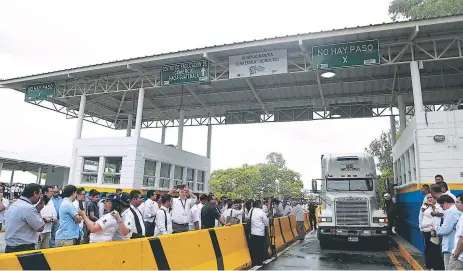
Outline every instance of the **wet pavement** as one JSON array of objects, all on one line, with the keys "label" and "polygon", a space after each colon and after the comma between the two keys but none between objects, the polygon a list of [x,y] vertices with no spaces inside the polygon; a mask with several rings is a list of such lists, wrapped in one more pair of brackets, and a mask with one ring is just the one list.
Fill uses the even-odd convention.
[{"label": "wet pavement", "polygon": [[[358,244],[346,244],[338,245],[338,248],[342,246],[342,250],[331,249],[321,250],[315,232],[308,233],[304,241],[299,241],[281,254],[277,259],[258,269],[261,270],[297,270],[295,269],[325,270],[396,270],[401,268],[408,269],[407,263],[393,247],[387,251],[383,249],[374,249],[371,245],[365,246]],[[396,265],[392,262],[396,260]]]}]

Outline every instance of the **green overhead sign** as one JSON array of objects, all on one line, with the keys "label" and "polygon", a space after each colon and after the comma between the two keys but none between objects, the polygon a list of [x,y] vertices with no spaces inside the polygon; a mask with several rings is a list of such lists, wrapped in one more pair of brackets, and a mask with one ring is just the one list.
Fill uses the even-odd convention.
[{"label": "green overhead sign", "polygon": [[380,64],[379,40],[368,40],[366,41],[360,41],[345,43],[326,45],[316,46],[312,47],[312,66],[313,70],[327,69],[334,68],[355,66],[374,65]]},{"label": "green overhead sign", "polygon": [[163,65],[161,75],[163,85],[172,85],[194,83],[208,81],[209,79],[209,64],[207,60],[201,60],[199,61],[195,61],[179,63],[168,65]]},{"label": "green overhead sign", "polygon": [[30,101],[43,100],[48,98],[52,98],[55,96],[56,90],[56,86],[55,82],[48,82],[50,83],[46,83],[31,85],[26,85],[25,101]]}]

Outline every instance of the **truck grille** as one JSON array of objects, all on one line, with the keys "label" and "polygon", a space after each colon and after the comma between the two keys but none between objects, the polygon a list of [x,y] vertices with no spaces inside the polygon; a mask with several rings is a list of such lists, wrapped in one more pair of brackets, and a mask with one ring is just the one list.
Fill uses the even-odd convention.
[{"label": "truck grille", "polygon": [[369,226],[368,219],[369,219],[368,212],[368,202],[366,199],[358,198],[350,198],[343,200],[337,200],[335,204],[336,212],[336,226]]}]

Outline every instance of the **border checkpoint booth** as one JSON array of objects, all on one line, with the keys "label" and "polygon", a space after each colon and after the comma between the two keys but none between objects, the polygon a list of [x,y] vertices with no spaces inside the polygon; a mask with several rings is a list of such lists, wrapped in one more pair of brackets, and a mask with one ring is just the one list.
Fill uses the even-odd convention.
[{"label": "border checkpoint booth", "polygon": [[[345,118],[390,117],[392,135],[396,134],[396,115],[400,122],[400,138],[392,137],[395,180],[400,208],[397,231],[419,248],[423,248],[417,227],[418,207],[422,199],[418,191],[420,184],[432,182],[434,174],[442,174],[454,192],[459,192],[463,179],[462,167],[463,161],[462,140],[463,56],[462,52],[463,14],[445,17],[390,23],[279,37],[162,54],[3,80],[0,85],[25,93],[26,102],[64,114],[70,118],[77,118],[76,134],[72,150],[69,183],[111,191],[117,188],[148,188],[165,191],[175,184],[188,184],[195,193],[209,192],[212,125],[323,120]],[[184,126],[207,126],[207,153],[205,157],[184,151],[182,147]],[[83,120],[114,129],[127,129],[126,137],[112,138],[81,138]],[[142,128],[162,128],[162,136],[159,143],[139,136]],[[165,132],[168,127],[178,127],[176,147],[165,146]],[[257,66],[247,60],[259,60]],[[410,123],[406,123],[407,116],[412,117]]]}]

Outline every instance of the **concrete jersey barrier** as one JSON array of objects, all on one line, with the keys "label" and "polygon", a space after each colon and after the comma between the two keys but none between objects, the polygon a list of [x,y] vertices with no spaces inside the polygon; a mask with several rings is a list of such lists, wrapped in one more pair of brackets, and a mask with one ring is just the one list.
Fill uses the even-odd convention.
[{"label": "concrete jersey barrier", "polygon": [[[233,225],[233,226],[187,232],[180,234],[173,234],[154,237],[67,247],[4,254],[0,254],[0,270],[92,270],[96,269],[103,270],[185,270],[189,269],[204,270],[231,270],[246,269],[251,267],[251,260],[243,225]],[[274,218],[276,250],[280,251],[294,241],[297,233],[295,216]]]},{"label": "concrete jersey barrier", "polygon": [[168,235],[156,237],[135,239],[124,241],[109,242],[84,245],[5,254],[0,255],[0,270],[89,270],[93,269],[106,270],[184,270],[188,269],[207,270],[230,270],[247,268],[251,266],[251,261],[243,226],[238,224],[233,226]]}]

